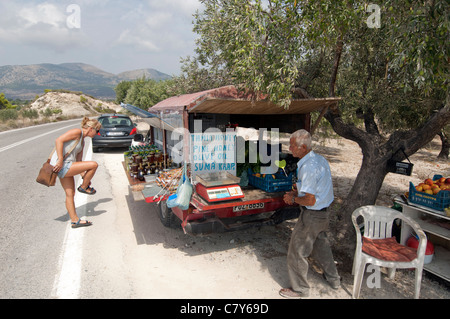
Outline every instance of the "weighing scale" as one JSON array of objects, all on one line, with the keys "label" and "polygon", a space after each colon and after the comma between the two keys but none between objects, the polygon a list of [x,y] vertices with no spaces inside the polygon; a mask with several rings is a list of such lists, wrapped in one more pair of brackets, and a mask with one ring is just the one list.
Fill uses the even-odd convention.
[{"label": "weighing scale", "polygon": [[241,179],[227,172],[215,172],[200,175],[196,175],[196,193],[208,202],[212,202],[225,201],[238,199],[244,197],[244,195],[241,188],[238,184]]}]

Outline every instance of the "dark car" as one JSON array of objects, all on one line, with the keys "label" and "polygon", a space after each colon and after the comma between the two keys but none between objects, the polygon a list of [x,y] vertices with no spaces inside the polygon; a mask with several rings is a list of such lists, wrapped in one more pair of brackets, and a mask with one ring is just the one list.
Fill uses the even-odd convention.
[{"label": "dark car", "polygon": [[102,126],[100,130],[96,136],[92,140],[92,144],[93,152],[97,152],[99,148],[110,148],[129,147],[131,144],[135,134],[137,133],[136,129],[136,125],[127,115],[115,114],[103,114],[97,119]]}]

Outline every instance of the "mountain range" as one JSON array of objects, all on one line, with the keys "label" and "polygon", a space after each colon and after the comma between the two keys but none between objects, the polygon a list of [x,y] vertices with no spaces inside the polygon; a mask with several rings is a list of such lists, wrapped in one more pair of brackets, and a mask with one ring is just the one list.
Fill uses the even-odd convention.
[{"label": "mountain range", "polygon": [[121,81],[129,81],[144,77],[147,79],[162,80],[169,79],[171,76],[154,69],[143,69],[128,71],[117,74],[108,73],[94,66],[82,63],[74,63],[52,64],[44,63],[46,64],[20,65],[10,65],[0,66],[0,93],[4,93],[8,99],[23,99],[27,100],[34,99],[36,95],[42,95],[45,89],[58,89],[81,92],[102,99],[115,99],[115,94],[114,87]]}]

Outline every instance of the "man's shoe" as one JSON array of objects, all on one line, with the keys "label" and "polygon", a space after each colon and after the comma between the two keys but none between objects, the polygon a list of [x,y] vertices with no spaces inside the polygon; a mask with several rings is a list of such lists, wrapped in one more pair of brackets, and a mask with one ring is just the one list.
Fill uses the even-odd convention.
[{"label": "man's shoe", "polygon": [[334,289],[335,289],[335,290],[340,288],[341,287],[340,282],[340,278],[336,280],[328,280],[325,275],[324,272],[322,275],[325,281]]},{"label": "man's shoe", "polygon": [[292,289],[288,288],[284,288],[279,291],[279,293],[280,295],[286,298],[291,299],[300,299],[309,297],[309,293],[293,291]]}]

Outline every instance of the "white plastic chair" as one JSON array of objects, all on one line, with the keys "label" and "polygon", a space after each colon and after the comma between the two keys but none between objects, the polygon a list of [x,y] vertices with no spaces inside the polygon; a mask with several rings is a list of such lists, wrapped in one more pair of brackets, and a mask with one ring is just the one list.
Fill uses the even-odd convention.
[{"label": "white plastic chair", "polygon": [[[355,210],[352,215],[352,221],[356,231],[357,237],[357,245],[355,253],[352,274],[354,275],[353,298],[358,299],[366,264],[370,264],[388,268],[388,274],[390,279],[394,278],[396,268],[415,268],[415,289],[414,298],[417,299],[419,298],[423,267],[427,242],[427,238],[425,234],[418,224],[412,219],[393,209],[380,206],[364,206]],[[392,226],[395,219],[401,219],[403,223],[408,223],[419,238],[419,245],[417,251],[417,258],[409,262],[387,261],[376,258],[367,254],[362,251],[362,239],[361,230],[357,220],[360,215],[364,220],[364,237],[372,239],[380,239],[392,237]]]}]

